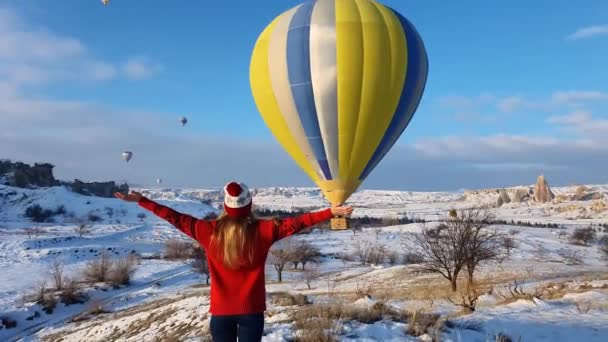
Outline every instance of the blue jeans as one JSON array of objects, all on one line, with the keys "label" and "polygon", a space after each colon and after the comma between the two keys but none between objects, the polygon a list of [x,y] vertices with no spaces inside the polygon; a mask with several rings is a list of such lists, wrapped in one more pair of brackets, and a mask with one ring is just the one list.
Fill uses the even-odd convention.
[{"label": "blue jeans", "polygon": [[236,342],[238,337],[238,342],[260,342],[263,334],[264,326],[264,313],[255,313],[257,314],[233,315],[211,315],[210,326],[211,334],[213,342]]}]

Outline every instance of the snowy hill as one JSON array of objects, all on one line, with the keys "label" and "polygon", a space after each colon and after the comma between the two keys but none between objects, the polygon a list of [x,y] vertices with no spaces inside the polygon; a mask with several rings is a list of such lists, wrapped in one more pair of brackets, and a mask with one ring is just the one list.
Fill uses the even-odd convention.
[{"label": "snowy hill", "polygon": [[[513,249],[504,260],[481,267],[478,279],[488,292],[480,296],[476,311],[467,315],[456,314],[460,308],[449,300],[445,278],[417,272],[413,255],[418,247],[410,238],[424,229],[422,224],[399,225],[350,231],[320,231],[291,237],[275,247],[306,242],[318,249],[321,255],[318,265],[306,265],[316,273],[311,279],[308,271],[286,265],[282,283],[277,282],[275,267],[268,265],[266,271],[268,303],[264,341],[290,341],[310,330],[296,317],[311,310],[326,311],[322,305],[340,305],[345,312],[328,326],[339,341],[407,341],[430,340],[434,334],[448,341],[484,341],[495,334],[504,333],[516,340],[603,341],[608,332],[608,275],[599,239],[608,235],[608,215],[604,203],[608,185],[594,185],[587,188],[602,195],[604,199],[580,201],[570,199],[578,192],[576,186],[551,189],[561,198],[549,203],[512,202],[496,208],[497,189],[448,193],[366,190],[355,193],[348,202],[357,208],[356,214],[387,218],[405,215],[430,221],[444,219],[451,208],[462,209],[490,205],[497,219],[506,222],[492,227],[513,238]],[[169,243],[190,241],[177,230],[136,205],[113,199],[77,195],[62,187],[23,189],[0,186],[0,307],[0,340],[87,341],[172,339],[182,341],[208,341],[209,297],[204,275],[195,272],[190,259],[167,258]],[[139,188],[149,198],[200,218],[215,211],[222,199],[222,191],[215,189]],[[318,190],[311,188],[266,188],[255,190],[254,204],[259,207],[277,209],[318,209],[328,205]],[[50,271],[57,262],[62,263],[64,276],[78,280],[77,287],[89,300],[81,304],[57,303],[51,313],[46,313],[42,302],[34,303],[31,298],[39,291],[43,282],[48,296],[55,291]],[[136,254],[138,260],[128,285],[114,286],[82,280],[91,262],[97,261],[104,252],[115,262]],[[569,243],[568,238],[575,229],[592,225],[597,238],[587,245]],[[50,222],[33,222],[24,213],[35,205],[50,212]],[[443,324],[443,330],[420,326],[415,317],[440,319],[433,326]],[[285,304],[295,295],[305,295],[312,304]],[[361,259],[365,250],[376,251],[376,262]],[[523,289],[515,290],[528,295],[510,296],[515,280]],[[81,237],[76,230],[81,222],[90,229]],[[531,227],[531,223],[556,225],[551,228]],[[26,228],[39,227],[38,232],[29,237]],[[530,189],[525,186],[511,189]]]}]

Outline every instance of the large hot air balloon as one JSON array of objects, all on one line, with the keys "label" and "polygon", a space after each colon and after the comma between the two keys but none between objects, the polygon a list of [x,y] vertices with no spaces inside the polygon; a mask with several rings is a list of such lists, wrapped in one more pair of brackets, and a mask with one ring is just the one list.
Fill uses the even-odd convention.
[{"label": "large hot air balloon", "polygon": [[257,40],[251,59],[250,80],[253,96],[263,119],[281,145],[320,188],[332,205],[345,202],[383,158],[407,127],[417,108],[423,93],[428,73],[428,60],[423,41],[412,24],[396,11],[373,0],[316,0],[301,4],[281,14],[266,27]]},{"label": "large hot air balloon", "polygon": [[122,154],[122,158],[127,162],[129,162],[131,159],[133,155],[133,153],[129,151],[124,151]]}]

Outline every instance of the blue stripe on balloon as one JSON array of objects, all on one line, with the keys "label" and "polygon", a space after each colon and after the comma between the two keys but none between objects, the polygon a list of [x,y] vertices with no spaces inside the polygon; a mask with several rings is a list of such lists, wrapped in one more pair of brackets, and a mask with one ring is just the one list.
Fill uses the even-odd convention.
[{"label": "blue stripe on balloon", "polygon": [[289,82],[297,111],[313,153],[326,179],[331,181],[332,177],[325,152],[324,145],[320,130],[314,98],[311,76],[310,57],[310,25],[312,13],[316,1],[312,1],[304,3],[300,6],[294,15],[290,23],[287,39],[287,61]]},{"label": "blue stripe on balloon", "polygon": [[377,165],[398,139],[409,124],[417,108],[423,93],[428,73],[428,58],[422,40],[412,24],[400,14],[391,9],[400,21],[406,37],[407,50],[408,54],[408,63],[405,82],[395,113],[383,138],[359,178],[361,180],[365,179]]}]

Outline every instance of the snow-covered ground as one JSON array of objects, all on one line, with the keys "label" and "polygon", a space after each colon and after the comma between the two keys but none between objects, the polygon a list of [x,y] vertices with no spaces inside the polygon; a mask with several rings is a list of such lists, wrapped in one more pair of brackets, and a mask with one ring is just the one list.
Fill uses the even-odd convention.
[{"label": "snow-covered ground", "polygon": [[[204,285],[204,277],[193,271],[188,261],[171,261],[158,258],[163,252],[165,242],[174,239],[188,240],[179,231],[135,205],[111,199],[77,195],[61,187],[29,190],[0,186],[0,319],[6,319],[0,326],[0,340],[99,341],[208,340],[208,287]],[[287,242],[307,241],[319,248],[324,257],[318,267],[318,277],[307,286],[303,271],[287,266],[280,284],[272,266],[267,267],[268,307],[264,341],[291,341],[298,333],[292,314],[311,306],[282,306],[272,298],[279,292],[307,295],[313,306],[336,303],[368,310],[379,301],[393,310],[441,315],[445,327],[438,334],[446,341],[487,341],[501,332],[521,341],[605,341],[608,334],[608,269],[598,245],[581,246],[569,244],[565,236],[577,228],[592,225],[604,235],[605,229],[597,225],[608,223],[608,211],[597,204],[607,200],[575,201],[562,200],[551,203],[509,203],[494,209],[496,218],[505,221],[559,224],[557,229],[498,224],[495,229],[513,235],[516,246],[504,261],[481,267],[478,278],[489,286],[480,298],[475,312],[465,315],[442,294],[448,282],[438,276],[418,273],[414,265],[390,265],[387,259],[376,265],[363,265],[357,260],[344,260],[343,255],[351,255],[364,246],[379,246],[402,255],[416,249],[409,238],[424,227],[418,224],[363,229],[359,231],[314,231],[289,238]],[[81,285],[90,299],[87,303],[67,306],[59,303],[52,314],[44,313],[39,305],[28,302],[27,298],[44,282],[51,288],[50,267],[57,259],[64,264],[66,275],[78,280],[87,262],[97,259],[103,249],[116,259],[133,254],[142,256],[130,286],[114,289],[110,287]],[[444,218],[450,209],[461,209],[496,203],[496,191],[467,193],[409,192],[365,190],[353,195],[349,203],[356,207],[356,215],[392,218],[404,216],[432,221]],[[370,324],[345,319],[332,328],[342,341],[404,341],[431,340],[429,334],[418,337],[407,334],[414,321],[385,318]],[[219,190],[141,188],[148,197],[183,212],[202,217],[215,211],[222,198]],[[255,206],[274,209],[321,208],[327,204],[317,189],[269,188],[255,190]],[[506,300],[515,280],[530,294],[542,287],[551,293],[551,286],[559,286],[560,296]],[[63,205],[65,213],[52,216],[54,223],[33,223],[23,215],[26,209],[35,204],[55,211]],[[89,309],[97,299],[107,313],[71,322]],[[92,231],[79,238],[74,229],[82,222],[87,222]],[[553,188],[556,195],[571,196],[578,187]],[[605,196],[608,185],[587,186]],[[39,233],[29,237],[24,231],[29,228],[41,228]],[[6,328],[7,318],[17,323],[13,328]]]}]

